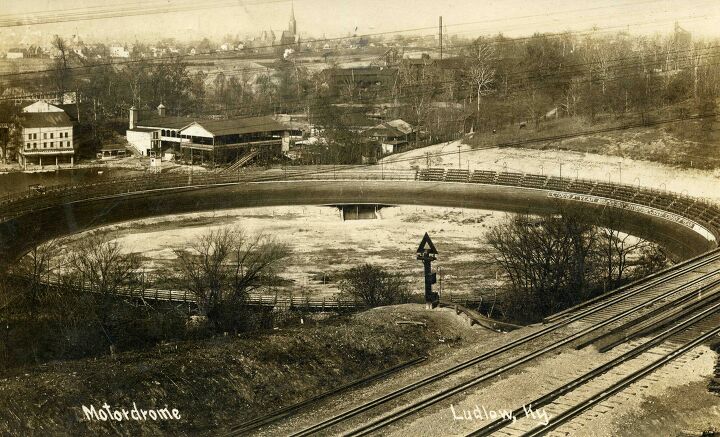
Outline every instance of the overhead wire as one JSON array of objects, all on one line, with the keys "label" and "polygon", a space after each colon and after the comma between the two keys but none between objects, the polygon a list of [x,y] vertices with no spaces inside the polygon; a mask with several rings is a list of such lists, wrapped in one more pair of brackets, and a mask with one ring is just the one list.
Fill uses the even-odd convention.
[{"label": "overhead wire", "polygon": [[[160,62],[167,60],[175,59],[178,55],[169,55],[152,58],[144,58],[132,59],[95,64],[91,65],[70,67],[70,71],[78,69],[90,68],[94,68],[107,65],[115,66],[145,61]],[[367,37],[410,32],[424,30],[434,29],[437,27],[420,27],[411,29],[404,29],[358,35],[329,38],[314,39],[312,42],[326,42]],[[577,32],[569,31],[560,32],[552,34],[541,34],[544,36],[556,37],[580,32],[582,33],[595,32],[605,29],[612,29],[625,28],[628,24],[620,26],[596,27],[590,30],[578,31]],[[45,73],[53,71],[53,69],[44,69],[0,74],[0,78],[40,73]],[[284,44],[271,44],[269,45],[253,47],[252,50],[257,50],[278,48],[287,46]],[[447,26],[461,26],[497,20],[480,20],[473,22],[459,23],[454,25],[450,24]],[[509,42],[516,41],[520,41],[534,38],[536,36],[509,38]],[[649,0],[636,3],[636,5],[661,2],[663,0]],[[207,55],[217,53],[214,51],[197,53],[195,56]],[[649,24],[668,21],[669,20],[657,20],[655,21],[645,22]],[[225,58],[218,58],[223,60],[234,59],[238,57],[227,57]],[[607,6],[590,9],[602,9],[613,8]],[[506,43],[506,41],[498,41],[493,44],[501,44]],[[640,25],[645,23],[629,23],[632,25]],[[579,9],[574,12],[584,11],[587,9]],[[700,19],[697,17],[693,16],[687,18]],[[542,15],[527,16],[529,17],[542,16]],[[264,70],[264,68],[259,68],[255,70]]]}]

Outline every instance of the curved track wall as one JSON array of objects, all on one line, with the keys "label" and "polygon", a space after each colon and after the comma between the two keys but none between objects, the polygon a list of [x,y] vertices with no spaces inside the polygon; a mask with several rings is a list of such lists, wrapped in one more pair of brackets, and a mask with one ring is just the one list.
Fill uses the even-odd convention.
[{"label": "curved track wall", "polygon": [[[557,211],[558,205],[587,210],[599,210],[605,207],[575,200],[552,198],[547,190],[491,185],[443,182],[378,180],[310,181],[295,180],[291,181],[256,182],[215,186],[178,188],[151,192],[132,193],[79,201],[49,207],[29,213],[24,213],[0,224],[0,259],[7,264],[35,245],[56,237],[122,221],[171,214],[243,207],[345,203],[382,203],[474,208],[513,212],[550,213]],[[627,218],[622,230],[661,244],[678,260],[700,254],[714,247],[715,243],[689,228],[667,219],[634,211],[624,210]]]}]

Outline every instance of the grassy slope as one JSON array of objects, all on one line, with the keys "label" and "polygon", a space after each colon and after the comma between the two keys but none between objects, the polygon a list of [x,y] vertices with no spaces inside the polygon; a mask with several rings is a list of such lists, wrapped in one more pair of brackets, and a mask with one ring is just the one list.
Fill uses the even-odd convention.
[{"label": "grassy slope", "polygon": [[[638,160],[646,160],[683,168],[713,169],[720,166],[720,122],[714,120],[711,125],[701,120],[692,120],[674,123],[595,134],[559,141],[528,144],[521,147],[531,149],[561,149],[582,152],[626,157]],[[542,121],[537,131],[533,125],[521,130],[516,126],[512,126],[495,133],[477,133],[468,142],[473,146],[486,146],[502,143],[588,131],[637,123],[635,119],[604,120],[593,123],[577,118]],[[654,117],[659,120],[673,118],[672,114]]]},{"label": "grassy slope", "polygon": [[[329,389],[427,353],[440,337],[457,338],[456,332],[423,314],[419,315],[391,307],[374,311],[372,317],[362,314],[349,319],[302,326],[263,335],[257,338],[222,337],[210,340],[166,345],[148,351],[122,353],[112,357],[59,362],[29,370],[24,375],[0,380],[0,435],[95,435],[113,433],[122,435],[197,434],[212,435],[217,428],[234,424],[310,397]],[[80,405],[101,405],[105,402],[117,408],[132,408],[133,401],[141,408],[177,408],[184,417],[179,422],[114,423],[85,421]],[[428,320],[428,328],[393,324],[394,319]]]}]

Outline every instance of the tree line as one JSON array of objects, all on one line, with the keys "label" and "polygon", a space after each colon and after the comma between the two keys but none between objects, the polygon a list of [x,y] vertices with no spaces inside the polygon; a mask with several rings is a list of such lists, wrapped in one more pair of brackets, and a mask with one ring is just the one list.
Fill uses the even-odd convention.
[{"label": "tree line", "polygon": [[[218,333],[256,331],[266,324],[269,315],[248,306],[246,301],[249,293],[272,284],[283,260],[290,254],[288,247],[263,234],[252,236],[237,228],[223,228],[207,232],[177,251],[175,265],[153,277],[145,274],[142,256],[124,247],[107,232],[91,232],[76,241],[62,239],[52,240],[34,248],[3,274],[0,286],[0,318],[7,329],[4,338],[0,338],[0,351],[7,355],[6,366],[100,354],[152,345],[162,341],[210,336]],[[161,277],[163,283],[194,298],[194,304],[188,306],[144,300],[143,291],[158,284]]]},{"label": "tree line", "polygon": [[499,266],[505,283],[499,293],[495,307],[500,311],[500,316],[519,322],[536,322],[544,317],[621,286],[633,280],[642,278],[667,266],[668,260],[659,245],[619,230],[628,224],[630,218],[624,211],[608,208],[597,215],[561,210],[556,214],[537,217],[521,214],[511,216],[491,229],[487,235],[486,242],[491,249],[487,257],[491,264]]},{"label": "tree line", "polygon": [[[291,256],[290,247],[263,233],[252,235],[237,227],[228,226],[206,231],[175,251],[176,259],[168,268],[145,274],[143,256],[127,249],[107,232],[91,232],[76,240],[56,239],[34,247],[7,272],[2,273],[0,285],[0,318],[4,331],[0,337],[0,355],[4,355],[0,371],[21,365],[42,363],[51,360],[100,355],[151,346],[164,341],[199,339],[229,333],[257,333],[277,322],[282,323],[298,319],[282,312],[254,307],[248,303],[249,293],[269,289],[277,283],[285,261]],[[351,268],[339,274],[338,286],[343,296],[359,300],[370,307],[406,302],[409,298],[407,283],[401,276],[371,264]],[[142,293],[151,287],[161,287],[186,293],[193,299],[190,304],[145,300]]]},{"label": "tree line", "polygon": [[[163,102],[171,115],[219,116],[225,117],[293,113],[305,113],[312,124],[337,130],[353,131],[353,117],[374,113],[385,119],[402,118],[419,128],[429,139],[437,141],[461,131],[491,131],[521,122],[538,129],[547,117],[580,117],[591,123],[608,118],[634,117],[646,121],[662,109],[675,108],[684,113],[713,114],[720,88],[716,41],[694,40],[680,28],[675,33],[664,36],[633,36],[626,33],[540,34],[514,39],[499,35],[468,40],[453,39],[447,50],[448,57],[442,61],[427,58],[394,60],[386,65],[374,67],[382,79],[377,82],[356,80],[353,75],[337,75],[343,68],[329,57],[326,68],[312,69],[295,56],[273,60],[265,68],[240,66],[239,70],[211,71],[201,65],[193,66],[192,59],[177,55],[153,59],[137,57],[124,62],[108,62],[105,58],[79,57],[61,36],[54,39],[55,56],[52,70],[46,73],[44,81],[24,82],[30,89],[77,92],[81,99],[78,108],[80,125],[87,126],[93,144],[100,144],[125,126],[129,106],[150,111]],[[330,161],[358,161],[357,155],[349,157],[342,149]],[[215,63],[213,57],[202,60]]]}]

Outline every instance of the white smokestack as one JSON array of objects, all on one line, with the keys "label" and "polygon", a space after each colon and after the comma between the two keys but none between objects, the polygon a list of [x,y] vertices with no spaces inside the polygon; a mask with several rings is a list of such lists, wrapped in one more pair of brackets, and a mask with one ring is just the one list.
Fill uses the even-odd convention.
[{"label": "white smokestack", "polygon": [[138,111],[135,106],[130,107],[129,122],[129,128],[134,130],[136,126],[138,121]]}]

